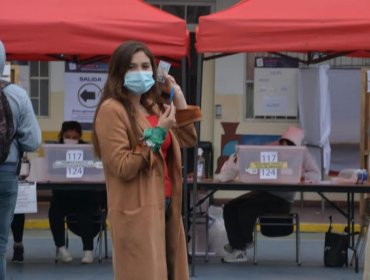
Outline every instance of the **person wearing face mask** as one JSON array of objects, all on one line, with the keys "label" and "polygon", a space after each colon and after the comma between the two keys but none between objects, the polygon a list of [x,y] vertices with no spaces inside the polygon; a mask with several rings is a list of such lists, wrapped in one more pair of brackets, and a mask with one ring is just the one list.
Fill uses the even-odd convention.
[{"label": "person wearing face mask", "polygon": [[[52,194],[52,198],[50,202],[49,215],[49,219],[50,227],[57,250],[57,259],[64,263],[72,262],[72,257],[65,245],[65,219],[70,214],[76,215],[77,219],[77,226],[72,230],[81,236],[84,254],[81,260],[82,264],[87,264],[92,263],[94,259],[93,250],[93,240],[98,231],[96,227],[93,223],[93,216],[97,213],[99,206],[97,199],[97,193],[93,191],[59,190],[53,190]],[[59,136],[59,144],[84,144],[85,142],[81,139],[82,135],[82,129],[80,123],[73,121],[64,121]]]},{"label": "person wearing face mask", "polygon": [[[253,232],[255,223],[258,216],[265,214],[280,214],[289,213],[293,205],[296,192],[276,191],[251,191],[233,199],[224,205],[224,212],[223,212],[225,227],[229,243],[224,245],[224,249],[227,254],[222,260],[224,263],[247,262],[247,256],[246,249],[253,247]],[[215,179],[223,182],[227,181],[234,180],[239,176],[239,160],[237,154],[232,154],[222,167],[220,172]],[[316,163],[308,151],[305,149],[302,165],[302,169],[303,179],[307,182],[318,182],[321,177],[320,171]],[[304,135],[302,128],[290,126],[283,134],[278,142],[279,145],[290,146],[301,146]]]},{"label": "person wearing face mask", "polygon": [[157,70],[153,56],[147,46],[140,42],[128,41],[117,48],[112,55],[109,64],[108,77],[95,116],[93,126],[93,142],[96,155],[101,158],[103,164],[107,188],[109,221],[112,239],[114,279],[189,280],[188,270],[186,242],[182,220],[182,178],[181,149],[194,146],[197,140],[194,122],[201,119],[200,107],[188,105],[181,89],[172,76],[165,74],[163,83],[157,82]]}]

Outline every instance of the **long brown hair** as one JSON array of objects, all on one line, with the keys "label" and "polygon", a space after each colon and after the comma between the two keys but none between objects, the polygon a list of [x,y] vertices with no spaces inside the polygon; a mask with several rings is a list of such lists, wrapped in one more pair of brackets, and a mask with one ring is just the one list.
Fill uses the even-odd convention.
[{"label": "long brown hair", "polygon": [[[93,142],[95,154],[100,157],[101,155],[95,126],[97,115],[102,104],[107,99],[112,98],[120,102],[127,112],[131,124],[136,124],[136,112],[134,107],[128,97],[128,91],[123,86],[123,82],[125,75],[129,68],[133,55],[142,50],[150,60],[153,71],[153,77],[155,81],[157,76],[157,69],[154,57],[148,47],[143,43],[136,41],[127,41],[119,46],[113,53],[109,61],[108,74],[107,80],[104,86],[103,92],[95,113],[93,125],[92,142]],[[140,102],[150,113],[154,113],[153,108],[157,103],[159,109],[163,109],[163,100],[159,92],[159,88],[157,82],[155,82],[155,85],[146,93],[141,96]],[[136,125],[132,125],[132,130],[136,136],[137,142],[140,136],[138,128]],[[132,143],[134,148],[138,143]]]}]

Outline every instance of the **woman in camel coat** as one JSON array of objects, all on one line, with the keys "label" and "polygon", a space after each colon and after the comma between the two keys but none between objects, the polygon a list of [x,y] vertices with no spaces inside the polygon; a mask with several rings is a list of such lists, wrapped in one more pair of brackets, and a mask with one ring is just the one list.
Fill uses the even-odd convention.
[{"label": "woman in camel coat", "polygon": [[[159,85],[156,81],[156,68],[152,54],[144,44],[132,41],[119,46],[112,55],[109,67],[109,72],[103,95],[96,112],[93,139],[96,152],[102,159],[107,187],[109,220],[111,229],[113,248],[113,266],[116,280],[137,280],[178,280],[189,279],[187,261],[186,242],[182,220],[182,198],[181,147],[192,147],[196,142],[196,134],[193,122],[200,120],[201,115],[198,107],[187,105],[181,89],[170,75],[165,75],[165,83]],[[159,88],[164,92],[174,95],[172,104],[167,106]]]}]

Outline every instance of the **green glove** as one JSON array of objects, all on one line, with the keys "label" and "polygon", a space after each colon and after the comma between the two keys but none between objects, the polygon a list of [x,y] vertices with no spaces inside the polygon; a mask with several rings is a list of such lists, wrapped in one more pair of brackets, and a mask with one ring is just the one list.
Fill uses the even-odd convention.
[{"label": "green glove", "polygon": [[166,130],[160,127],[156,127],[154,128],[148,128],[144,130],[143,140],[146,145],[151,148],[153,152],[158,152],[161,146],[165,139],[166,135]]}]

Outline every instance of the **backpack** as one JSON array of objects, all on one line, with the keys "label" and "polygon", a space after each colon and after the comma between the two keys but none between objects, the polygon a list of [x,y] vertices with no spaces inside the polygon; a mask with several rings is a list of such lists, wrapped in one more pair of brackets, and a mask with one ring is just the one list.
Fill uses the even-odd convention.
[{"label": "backpack", "polygon": [[12,112],[7,98],[3,92],[3,89],[11,83],[0,79],[0,164],[4,163],[8,156],[11,144],[13,140],[14,136],[14,128]]}]

